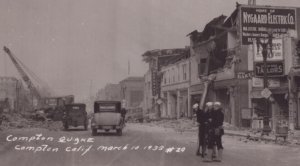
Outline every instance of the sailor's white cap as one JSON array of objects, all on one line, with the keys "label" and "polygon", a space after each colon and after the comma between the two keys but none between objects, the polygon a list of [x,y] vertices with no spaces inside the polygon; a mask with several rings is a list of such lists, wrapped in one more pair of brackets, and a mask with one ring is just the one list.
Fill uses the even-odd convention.
[{"label": "sailor's white cap", "polygon": [[196,103],[193,105],[193,109],[199,108],[197,107],[200,106]]},{"label": "sailor's white cap", "polygon": [[207,101],[206,106],[212,106],[213,104],[213,102],[208,102]]}]

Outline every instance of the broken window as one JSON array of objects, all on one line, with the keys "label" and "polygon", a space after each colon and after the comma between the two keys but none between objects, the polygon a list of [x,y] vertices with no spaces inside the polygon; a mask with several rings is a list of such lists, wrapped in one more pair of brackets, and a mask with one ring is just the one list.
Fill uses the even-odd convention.
[{"label": "broken window", "polygon": [[215,45],[215,47],[211,50],[209,52],[209,73],[216,71],[216,70],[224,68],[226,62],[227,52],[227,37],[226,35],[222,35],[224,36],[218,38],[218,39],[214,41]]},{"label": "broken window", "polygon": [[202,58],[201,60],[200,58],[200,63],[198,65],[198,74],[199,76],[204,75],[207,63],[207,59],[206,58]]}]

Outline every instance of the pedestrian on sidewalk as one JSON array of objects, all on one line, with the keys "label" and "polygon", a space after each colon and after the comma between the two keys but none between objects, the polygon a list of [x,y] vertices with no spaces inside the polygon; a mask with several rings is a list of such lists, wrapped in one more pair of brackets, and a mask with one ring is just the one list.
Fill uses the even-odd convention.
[{"label": "pedestrian on sidewalk", "polygon": [[222,141],[222,137],[224,134],[223,124],[224,120],[224,115],[222,107],[220,102],[215,102],[213,107],[213,111],[211,114],[212,119],[211,123],[212,133],[212,138],[210,141],[208,149],[209,148],[213,148],[214,145],[216,145],[218,150],[216,158],[214,158],[214,161],[220,162],[222,161],[223,149]]}]

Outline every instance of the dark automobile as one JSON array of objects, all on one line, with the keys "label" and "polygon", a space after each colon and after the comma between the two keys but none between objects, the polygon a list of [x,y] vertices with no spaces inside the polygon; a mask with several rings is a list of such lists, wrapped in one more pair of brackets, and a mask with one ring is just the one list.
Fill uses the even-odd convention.
[{"label": "dark automobile", "polygon": [[107,132],[111,130],[116,130],[117,134],[121,136],[122,134],[122,130],[125,124],[124,121],[125,114],[124,109],[121,109],[121,102],[119,101],[96,101],[94,104],[94,113],[91,119],[91,121],[92,135],[96,135],[98,130],[103,130]]},{"label": "dark automobile", "polygon": [[86,105],[81,103],[75,103],[73,104],[69,104],[65,105],[65,108],[63,114],[63,121],[64,129],[67,130],[68,130],[70,126],[78,127],[79,126],[83,126],[86,131],[88,126],[88,121],[86,109]]}]

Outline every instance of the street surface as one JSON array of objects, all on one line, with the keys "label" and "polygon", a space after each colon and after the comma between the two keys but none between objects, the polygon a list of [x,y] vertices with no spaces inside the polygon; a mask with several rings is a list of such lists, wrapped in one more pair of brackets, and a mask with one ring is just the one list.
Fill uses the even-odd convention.
[{"label": "street surface", "polygon": [[44,129],[17,129],[6,131],[1,131],[0,140],[0,166],[181,166],[185,165],[194,166],[204,165],[249,166],[292,166],[299,165],[300,161],[300,147],[295,147],[275,145],[271,143],[246,142],[240,141],[239,137],[225,136],[223,140],[225,149],[222,163],[204,163],[201,158],[195,155],[197,141],[196,140],[196,133],[188,132],[179,133],[172,130],[158,127],[152,127],[141,124],[127,124],[123,132],[123,136],[118,136],[113,133],[105,134],[100,134],[97,136],[91,136],[91,131],[76,130],[66,131],[51,131]]}]

